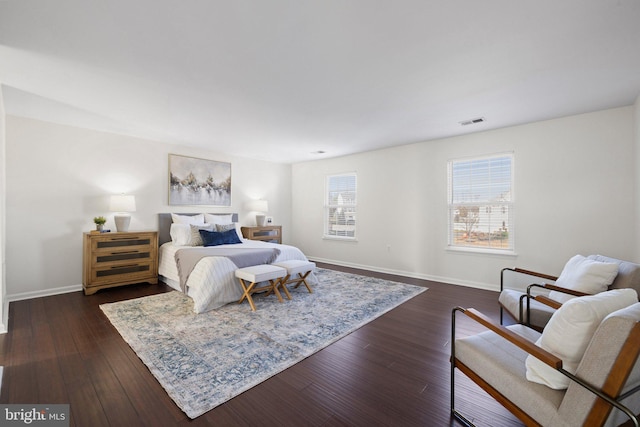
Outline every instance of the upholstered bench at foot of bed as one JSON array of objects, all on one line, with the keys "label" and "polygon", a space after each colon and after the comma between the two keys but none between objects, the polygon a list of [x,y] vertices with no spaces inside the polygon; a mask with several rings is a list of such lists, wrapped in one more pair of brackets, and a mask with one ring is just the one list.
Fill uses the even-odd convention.
[{"label": "upholstered bench at foot of bed", "polygon": [[[274,292],[281,303],[283,300],[278,288],[283,287],[289,299],[291,299],[289,293],[282,285],[281,279],[287,275],[287,270],[281,267],[266,264],[264,265],[259,265],[242,268],[235,271],[235,275],[239,280],[244,292],[238,303],[242,303],[245,298],[248,300],[252,311],[256,310],[254,302],[251,296],[253,293],[267,291],[267,294]],[[268,282],[268,285],[257,287],[257,283]]]},{"label": "upholstered bench at foot of bed", "polygon": [[297,284],[293,287],[296,288],[300,286],[300,284],[304,284],[309,293],[313,293],[313,291],[306,280],[308,276],[316,267],[315,263],[301,260],[290,260],[271,264],[286,269],[287,275],[281,280],[283,289],[287,291],[286,284]]}]

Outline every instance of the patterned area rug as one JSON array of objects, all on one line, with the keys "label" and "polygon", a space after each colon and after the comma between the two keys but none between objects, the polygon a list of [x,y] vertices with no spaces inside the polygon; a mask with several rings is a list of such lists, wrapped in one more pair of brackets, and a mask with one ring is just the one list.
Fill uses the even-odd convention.
[{"label": "patterned area rug", "polygon": [[193,314],[193,300],[176,291],[115,303],[100,305],[103,311],[125,340],[147,366],[178,406],[191,418],[197,417],[309,356],[422,292],[427,288],[323,269],[316,269],[318,284],[311,295],[303,286],[291,290],[292,299],[279,304],[275,296],[254,295],[257,312],[251,312],[247,301],[240,304],[229,304],[219,309],[200,314]]}]

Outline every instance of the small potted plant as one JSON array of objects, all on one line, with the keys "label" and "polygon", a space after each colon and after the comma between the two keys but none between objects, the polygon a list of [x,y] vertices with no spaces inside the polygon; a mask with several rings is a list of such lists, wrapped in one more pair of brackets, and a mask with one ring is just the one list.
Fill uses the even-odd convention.
[{"label": "small potted plant", "polygon": [[97,216],[99,217],[94,217],[94,219],[93,220],[96,225],[96,230],[99,231],[103,231],[104,224],[107,222],[106,218],[102,216]]}]

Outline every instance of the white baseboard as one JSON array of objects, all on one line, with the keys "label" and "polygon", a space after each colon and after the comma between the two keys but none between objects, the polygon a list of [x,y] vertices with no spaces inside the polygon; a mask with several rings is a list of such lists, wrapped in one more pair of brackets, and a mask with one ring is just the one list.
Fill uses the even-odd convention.
[{"label": "white baseboard", "polygon": [[8,320],[9,306],[9,302],[6,298],[3,302],[2,319],[0,319],[0,334],[3,334],[8,332]]},{"label": "white baseboard", "polygon": [[81,284],[68,286],[50,289],[27,292],[9,295],[6,296],[6,301],[9,302],[24,300],[29,299],[49,296],[73,292],[80,291],[83,289]]},{"label": "white baseboard", "polygon": [[466,281],[446,277],[436,276],[405,271],[400,270],[388,269],[372,266],[345,262],[334,260],[308,256],[309,260],[320,262],[337,265],[345,267],[354,268],[371,271],[407,277],[439,282],[449,284],[493,291],[499,291],[499,286],[494,284],[490,284],[478,282]]}]

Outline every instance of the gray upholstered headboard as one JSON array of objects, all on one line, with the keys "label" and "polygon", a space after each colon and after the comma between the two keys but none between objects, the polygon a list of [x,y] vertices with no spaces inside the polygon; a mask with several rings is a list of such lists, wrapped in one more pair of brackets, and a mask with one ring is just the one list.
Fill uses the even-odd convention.
[{"label": "gray upholstered headboard", "polygon": [[[171,240],[170,233],[170,229],[172,221],[171,213],[158,213],[158,240],[159,246]],[[238,213],[232,213],[232,219],[233,223],[238,221]],[[179,215],[192,216],[200,213],[186,213],[178,212]],[[229,213],[211,213],[211,215],[229,215]]]}]

